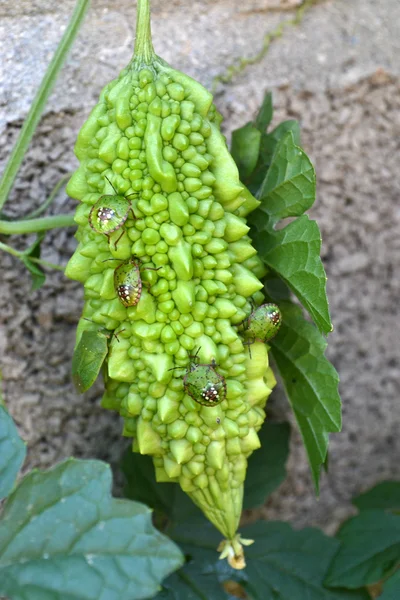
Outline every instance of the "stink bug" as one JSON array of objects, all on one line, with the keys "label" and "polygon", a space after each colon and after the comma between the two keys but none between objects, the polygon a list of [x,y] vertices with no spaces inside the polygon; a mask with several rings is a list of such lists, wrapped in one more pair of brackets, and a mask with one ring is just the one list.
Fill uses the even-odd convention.
[{"label": "stink bug", "polygon": [[245,337],[249,340],[246,344],[249,345],[257,341],[266,343],[274,337],[280,328],[282,321],[282,316],[278,306],[272,303],[267,303],[256,307],[250,315],[244,320],[243,325],[245,333]]},{"label": "stink bug", "polygon": [[130,196],[125,197],[117,192],[109,179],[105,177],[115,192],[115,195],[102,195],[99,199],[93,206],[90,211],[88,220],[90,226],[95,232],[104,234],[108,237],[112,233],[122,227],[127,219],[129,212],[134,216],[130,200]]},{"label": "stink bug", "polygon": [[216,371],[216,363],[214,359],[208,364],[200,364],[197,357],[200,347],[195,355],[190,357],[191,359],[188,370],[184,376],[183,381],[185,392],[201,405],[208,406],[216,406],[226,399],[227,389],[225,378]]},{"label": "stink bug", "polygon": [[85,330],[82,334],[80,341],[75,349],[72,361],[72,377],[78,392],[83,393],[89,389],[93,385],[97,378],[101,369],[108,352],[108,346],[113,333],[106,329],[101,328],[97,330]]},{"label": "stink bug", "polygon": [[[140,299],[142,290],[142,282],[140,270],[142,264],[139,258],[135,257],[131,257],[116,268],[114,274],[114,283],[116,292],[121,303],[126,307],[131,307],[137,305]],[[157,270],[161,268],[143,267],[143,270]]]}]

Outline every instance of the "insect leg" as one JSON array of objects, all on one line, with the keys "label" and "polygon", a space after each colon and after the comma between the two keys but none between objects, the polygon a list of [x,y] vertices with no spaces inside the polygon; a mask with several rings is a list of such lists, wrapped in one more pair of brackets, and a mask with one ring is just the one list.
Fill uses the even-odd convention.
[{"label": "insect leg", "polygon": [[[118,344],[119,342],[120,341],[118,337],[120,333],[124,332],[125,330],[126,329],[122,329],[117,332],[112,332],[111,337],[114,335],[117,340]],[[111,339],[110,340],[111,342]]]},{"label": "insect leg", "polygon": [[118,238],[114,243],[114,247],[116,251],[117,249],[117,245],[120,240],[124,234],[125,232],[125,230],[123,230],[121,234]]},{"label": "insect leg", "polygon": [[243,345],[248,347],[249,355],[250,359],[252,359],[251,350],[251,346],[255,341],[254,339],[246,342],[243,342]]}]

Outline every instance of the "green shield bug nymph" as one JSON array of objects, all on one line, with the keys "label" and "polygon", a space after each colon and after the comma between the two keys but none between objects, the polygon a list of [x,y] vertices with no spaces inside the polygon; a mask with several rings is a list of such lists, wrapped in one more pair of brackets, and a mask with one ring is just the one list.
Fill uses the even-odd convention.
[{"label": "green shield bug nymph", "polygon": [[222,402],[226,397],[227,390],[225,378],[216,371],[215,366],[215,361],[212,361],[211,364],[200,364],[193,361],[190,366],[189,370],[185,375],[183,379],[184,388],[187,394],[193,398],[197,402],[205,406],[215,406]]},{"label": "green shield bug nymph", "polygon": [[[197,402],[205,406],[216,406],[226,399],[227,389],[225,378],[216,371],[216,363],[214,359],[208,364],[200,364],[197,357],[200,347],[195,355],[190,357],[191,359],[188,370],[183,378],[184,391]],[[176,369],[183,367],[174,367]]]},{"label": "green shield bug nymph", "polygon": [[87,330],[83,331],[81,338],[74,352],[72,362],[72,377],[76,388],[78,392],[83,393],[89,389],[96,381],[108,352],[108,346],[113,333],[103,328],[96,330]]},{"label": "green shield bug nymph", "polygon": [[142,282],[140,274],[140,267],[141,263],[139,259],[132,257],[124,262],[115,269],[114,276],[114,283],[116,292],[121,303],[126,307],[135,306],[140,300],[142,289]]},{"label": "green shield bug nymph", "polygon": [[282,316],[278,306],[272,303],[266,303],[268,304],[263,304],[254,309],[252,313],[244,320],[243,324],[246,338],[252,341],[246,342],[249,344],[258,341],[266,343],[274,337],[280,328],[282,321]]},{"label": "green shield bug nymph", "polygon": [[96,203],[92,207],[89,214],[89,225],[95,232],[104,234],[107,236],[122,227],[127,219],[129,213],[131,210],[134,218],[131,202],[128,197],[119,194],[106,176],[107,180],[115,192],[115,195],[102,195]]},{"label": "green shield bug nymph", "polygon": [[[121,303],[126,307],[131,307],[137,305],[140,299],[142,291],[142,281],[140,271],[142,262],[136,257],[132,257],[125,261],[115,269],[114,276],[114,283],[116,292]],[[143,270],[157,270],[161,268],[143,267]]]}]

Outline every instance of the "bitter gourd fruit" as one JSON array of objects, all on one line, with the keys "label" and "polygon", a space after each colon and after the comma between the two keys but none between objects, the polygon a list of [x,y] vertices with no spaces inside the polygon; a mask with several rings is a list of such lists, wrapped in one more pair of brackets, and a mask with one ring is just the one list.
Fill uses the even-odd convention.
[{"label": "bitter gourd fruit", "polygon": [[[260,204],[240,182],[238,171],[220,131],[221,118],[213,103],[213,97],[202,85],[171,67],[154,53],[151,40],[149,0],[139,0],[135,52],[132,62],[102,92],[99,101],[80,131],[74,151],[81,164],[67,185],[68,195],[81,201],[76,210],[78,247],[67,265],[66,276],[84,283],[85,303],[77,334],[78,343],[83,331],[101,328],[119,333],[110,340],[104,367],[105,391],[102,406],[119,411],[124,419],[124,435],[133,437],[133,450],[153,457],[158,482],[177,482],[226,538],[221,547],[222,553],[236,569],[245,566],[241,539],[237,531],[242,507],[243,487],[249,455],[261,445],[257,433],[265,418],[265,403],[276,381],[268,363],[267,345],[256,340],[251,347],[251,358],[239,326],[252,313],[252,301],[262,303],[262,264],[250,242],[245,216]],[[123,220],[106,236],[93,229],[93,206],[107,219],[107,197],[128,198],[133,211],[122,211]],[[131,262],[134,268],[134,303],[125,302],[127,291],[116,290],[116,269]],[[203,393],[204,403],[197,402],[199,393]],[[207,368],[213,377],[207,382]],[[200,374],[197,365],[205,366]]]}]

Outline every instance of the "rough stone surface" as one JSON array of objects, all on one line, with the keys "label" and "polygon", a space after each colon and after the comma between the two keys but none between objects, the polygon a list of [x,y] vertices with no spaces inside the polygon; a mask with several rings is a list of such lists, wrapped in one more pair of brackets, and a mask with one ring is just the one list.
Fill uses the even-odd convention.
[{"label": "rough stone surface", "polygon": [[[217,104],[225,117],[226,134],[253,115],[266,88],[273,89],[276,107],[275,120],[298,117],[302,126],[304,148],[315,162],[319,181],[318,200],[312,213],[319,221],[324,239],[323,252],[335,332],[330,336],[329,357],[340,373],[344,412],[344,433],[332,436],[329,475],[323,477],[320,501],[316,501],[299,435],[294,428],[288,478],[260,512],[268,518],[291,519],[297,526],[318,525],[330,532],[351,512],[351,496],[388,477],[399,478],[398,400],[400,391],[399,303],[400,265],[398,152],[400,135],[399,53],[397,29],[400,13],[398,0],[321,1],[307,11],[301,25],[286,28],[282,37],[272,44],[266,57],[227,84],[217,85]],[[82,306],[82,286],[65,279],[60,272],[50,271],[44,288],[31,293],[29,276],[23,266],[9,255],[0,254],[0,354],[7,404],[30,448],[26,467],[48,466],[69,455],[107,459],[114,465],[127,442],[120,437],[120,418],[99,408],[100,382],[84,397],[76,395],[69,376],[76,323]],[[77,164],[72,152],[75,136],[102,88],[129,60],[132,47],[135,5],[131,0],[95,1],[45,112],[6,209],[8,216],[24,215],[43,201],[61,176],[73,170]],[[288,9],[300,3],[295,0],[207,1],[176,0],[166,3],[154,0],[154,34],[157,53],[207,85],[240,57],[253,57],[262,46],[264,36],[292,16]],[[0,88],[0,161],[6,158],[75,2],[69,0],[55,6],[50,0],[0,1]],[[64,265],[74,248],[73,230],[53,231],[46,236],[43,258]],[[269,412],[275,418],[292,418],[281,392],[274,393]],[[49,213],[71,212],[75,204],[61,192]],[[22,249],[27,242],[19,237],[8,241]]]}]

